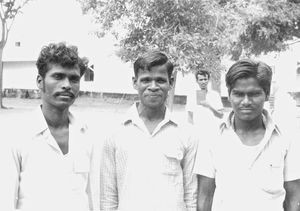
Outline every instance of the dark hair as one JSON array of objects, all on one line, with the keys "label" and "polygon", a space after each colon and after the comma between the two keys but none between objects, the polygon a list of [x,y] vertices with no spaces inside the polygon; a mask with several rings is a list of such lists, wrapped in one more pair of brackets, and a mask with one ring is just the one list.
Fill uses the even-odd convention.
[{"label": "dark hair", "polygon": [[262,88],[267,96],[269,96],[270,92],[270,88],[272,79],[272,70],[270,66],[263,62],[250,60],[251,59],[244,59],[238,61],[231,66],[228,71],[226,75],[226,85],[228,89],[228,91],[229,95],[231,91],[235,84],[238,79],[251,78],[255,78],[258,82],[258,83]]},{"label": "dark hair", "polygon": [[195,73],[195,77],[197,81],[198,79],[198,75],[207,76],[208,79],[210,79],[210,73],[208,71],[204,70],[199,70]]},{"label": "dark hair", "polygon": [[151,68],[155,66],[165,65],[167,69],[169,79],[170,78],[171,78],[174,66],[173,65],[169,60],[167,56],[164,54],[160,52],[156,51],[151,51],[153,52],[148,52],[137,59],[134,63],[134,73],[136,78],[138,75],[138,71],[141,70],[146,70],[150,71]]},{"label": "dark hair", "polygon": [[66,46],[66,44],[62,42],[60,43],[51,43],[47,46],[44,46],[41,51],[37,61],[36,64],[38,71],[39,75],[44,79],[46,74],[52,66],[53,65],[58,65],[65,68],[71,68],[78,67],[80,70],[80,76],[82,76],[85,72],[87,68],[86,61],[78,56],[78,48],[75,46]]}]

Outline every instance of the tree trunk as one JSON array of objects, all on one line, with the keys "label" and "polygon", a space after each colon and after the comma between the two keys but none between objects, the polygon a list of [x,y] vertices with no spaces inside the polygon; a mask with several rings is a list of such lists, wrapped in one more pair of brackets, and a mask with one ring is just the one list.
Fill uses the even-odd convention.
[{"label": "tree trunk", "polygon": [[0,107],[1,109],[6,107],[3,106],[3,63],[2,58],[3,52],[3,48],[0,48]]},{"label": "tree trunk", "polygon": [[173,88],[169,91],[168,100],[167,104],[170,111],[173,111],[173,107],[175,94],[175,90],[177,77],[177,71],[175,71],[173,75],[174,80],[173,84]]}]

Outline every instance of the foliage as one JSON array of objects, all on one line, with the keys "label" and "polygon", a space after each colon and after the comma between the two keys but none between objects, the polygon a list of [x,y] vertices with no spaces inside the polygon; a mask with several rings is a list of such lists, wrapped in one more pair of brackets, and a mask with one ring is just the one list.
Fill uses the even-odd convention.
[{"label": "foliage", "polygon": [[219,79],[221,58],[225,55],[231,55],[236,61],[240,56],[252,54],[256,55],[273,51],[279,51],[285,49],[287,40],[300,37],[299,27],[300,23],[300,5],[298,0],[175,0],[78,0],[82,3],[84,12],[92,13],[96,20],[100,25],[98,35],[103,35],[108,31],[113,32],[120,42],[120,49],[119,54],[122,59],[133,61],[140,54],[145,51],[157,48],[167,53],[177,65],[178,69],[184,73],[200,68],[204,68],[212,71],[212,75],[215,80]]},{"label": "foliage", "polygon": [[242,53],[247,56],[252,54],[255,55],[265,54],[274,51],[281,51],[286,49],[288,45],[287,41],[300,38],[300,1],[296,0],[278,0],[274,1],[270,0],[237,1],[231,0],[229,1],[223,1],[223,7],[220,13],[224,19],[224,17],[230,18],[224,24],[232,22],[227,29],[236,31],[237,36],[229,37],[231,48],[230,53],[234,59],[238,59]]},{"label": "foliage", "polygon": [[12,26],[16,16],[21,12],[21,10],[25,4],[26,4],[31,0],[0,0],[0,15],[1,27],[0,48],[0,107],[3,108],[2,97],[2,93],[3,71],[2,56],[4,48],[6,44],[11,26]]}]

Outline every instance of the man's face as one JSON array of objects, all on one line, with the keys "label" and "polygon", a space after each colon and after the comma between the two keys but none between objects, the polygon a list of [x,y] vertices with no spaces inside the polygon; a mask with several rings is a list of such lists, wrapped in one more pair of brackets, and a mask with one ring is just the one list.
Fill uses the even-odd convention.
[{"label": "man's face", "polygon": [[264,91],[260,85],[259,87],[258,81],[254,78],[246,78],[244,79],[238,79],[236,82],[229,95],[229,100],[231,103],[236,118],[237,118],[244,121],[251,121],[255,119],[261,115],[263,110],[264,102],[266,101],[267,97]]},{"label": "man's face", "polygon": [[161,65],[159,66],[155,66],[150,68],[150,71],[146,70],[141,70],[141,68],[138,72],[138,76],[133,78],[133,83],[134,87],[138,92],[139,98],[141,102],[142,105],[148,108],[157,109],[164,105],[168,95],[168,91],[172,88],[173,79],[170,80],[168,76],[167,69],[165,65]]},{"label": "man's face", "polygon": [[53,106],[59,109],[63,109],[67,108],[72,105],[78,95],[80,86],[80,72],[79,67],[69,68],[65,68],[58,65],[53,65],[46,74],[44,79],[39,75],[37,78],[37,84],[42,93],[42,97],[43,105],[46,104]]},{"label": "man's face", "polygon": [[202,89],[207,89],[208,82],[209,80],[207,75],[202,75],[198,74],[197,77],[197,82],[201,90]]}]

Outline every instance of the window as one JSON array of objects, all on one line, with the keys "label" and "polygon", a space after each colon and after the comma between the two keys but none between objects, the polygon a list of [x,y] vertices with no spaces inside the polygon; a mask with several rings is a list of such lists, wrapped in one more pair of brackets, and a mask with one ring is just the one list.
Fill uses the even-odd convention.
[{"label": "window", "polygon": [[84,81],[94,81],[94,65],[90,65],[92,66],[89,66],[84,75]]}]

